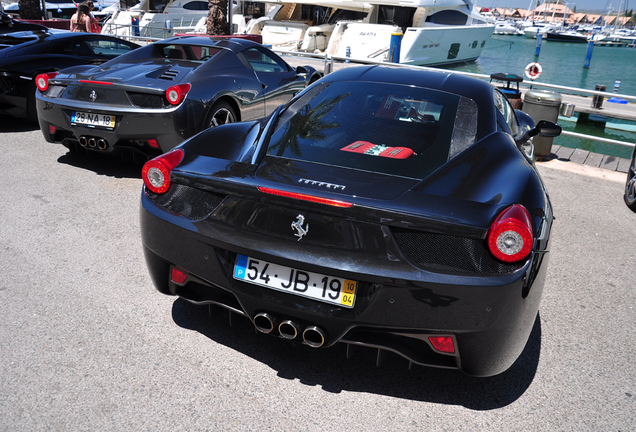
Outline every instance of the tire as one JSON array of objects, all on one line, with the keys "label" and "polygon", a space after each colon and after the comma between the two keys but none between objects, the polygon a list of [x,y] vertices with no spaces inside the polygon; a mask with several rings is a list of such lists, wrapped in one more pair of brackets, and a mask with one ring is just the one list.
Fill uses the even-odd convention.
[{"label": "tire", "polygon": [[624,200],[626,204],[632,211],[636,212],[636,148],[632,155],[629,170],[628,168],[626,183],[625,187]]},{"label": "tire", "polygon": [[233,109],[230,104],[224,101],[217,101],[212,107],[206,119],[204,127],[207,128],[219,126],[223,124],[227,124],[236,122],[236,115]]}]

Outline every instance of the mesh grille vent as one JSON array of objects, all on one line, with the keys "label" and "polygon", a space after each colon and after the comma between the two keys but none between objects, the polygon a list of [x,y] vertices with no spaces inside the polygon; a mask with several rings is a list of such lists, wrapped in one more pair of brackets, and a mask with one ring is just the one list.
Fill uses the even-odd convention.
[{"label": "mesh grille vent", "polygon": [[134,105],[141,108],[146,108],[157,109],[164,108],[164,97],[157,95],[153,95],[141,93],[129,93],[129,96],[132,103]]},{"label": "mesh grille vent", "polygon": [[391,228],[393,235],[400,249],[404,254],[414,265],[433,271],[448,271],[478,273],[488,273],[495,274],[508,273],[522,267],[524,263],[505,264],[495,260],[487,249],[486,240],[468,238],[396,228]]},{"label": "mesh grille vent", "polygon": [[148,197],[156,204],[162,207],[169,212],[182,216],[190,220],[200,220],[204,219],[212,213],[224,199],[225,195],[218,194],[182,185],[174,184],[166,194],[158,195],[148,192]]}]

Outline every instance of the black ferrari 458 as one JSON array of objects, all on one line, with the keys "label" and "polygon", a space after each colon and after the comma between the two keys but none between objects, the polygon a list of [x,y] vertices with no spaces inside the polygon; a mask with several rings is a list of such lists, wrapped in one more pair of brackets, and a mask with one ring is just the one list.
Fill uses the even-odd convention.
[{"label": "black ferrari 458", "polygon": [[561,127],[543,120],[536,127],[528,115],[514,110],[504,95],[489,83],[441,71],[435,72],[369,66],[347,68],[326,76],[265,119],[228,125],[204,131],[171,151],[146,163],[142,169],[141,231],[146,262],[156,288],[164,294],[177,295],[196,304],[218,304],[251,320],[257,330],[314,347],[329,347],[338,342],[398,353],[414,364],[455,369],[477,376],[490,376],[507,370],[523,351],[537,317],[547,266],[553,213],[548,195],[533,162],[532,135],[557,136]]},{"label": "black ferrari 458", "polygon": [[285,103],[312,82],[320,78],[320,74],[310,67],[291,67],[277,55],[261,45],[248,40],[185,36],[163,40],[146,46],[98,67],[76,67],[52,74],[38,76],[37,106],[41,131],[48,142],[60,143],[72,149],[79,146],[98,152],[139,156],[144,161],[171,149],[184,140],[209,127],[237,121],[261,118],[272,113],[280,104]]}]

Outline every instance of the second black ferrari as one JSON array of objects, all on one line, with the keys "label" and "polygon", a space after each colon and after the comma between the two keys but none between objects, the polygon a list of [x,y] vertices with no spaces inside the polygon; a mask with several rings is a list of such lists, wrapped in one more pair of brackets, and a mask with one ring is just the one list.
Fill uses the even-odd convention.
[{"label": "second black ferrari", "polygon": [[292,68],[276,54],[259,44],[245,39],[231,39],[185,36],[160,41],[137,50],[98,67],[78,67],[38,77],[37,107],[41,131],[47,141],[62,144],[71,148],[78,145],[98,152],[131,154],[144,158],[168,151],[184,140],[209,127],[244,120],[252,120],[266,116],[314,81],[320,78],[320,74],[310,67]]}]

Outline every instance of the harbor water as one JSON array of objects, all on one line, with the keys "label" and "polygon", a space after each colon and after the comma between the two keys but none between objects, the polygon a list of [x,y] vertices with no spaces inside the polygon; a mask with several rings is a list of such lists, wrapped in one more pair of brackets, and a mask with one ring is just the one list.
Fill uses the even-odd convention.
[{"label": "harbor water", "polygon": [[[539,58],[535,56],[537,40],[519,36],[505,36],[493,35],[476,62],[453,66],[448,69],[488,75],[501,72],[524,76],[524,84],[529,81],[524,75],[524,69],[530,62],[539,62],[542,68],[542,74],[535,82],[540,82],[571,87],[594,90],[598,84],[606,86],[606,91],[613,92],[616,82],[620,79],[619,94],[636,95],[636,48],[600,46],[595,46],[589,68],[584,68],[587,49],[587,44],[542,41]],[[559,117],[559,123],[565,130],[632,143],[636,143],[636,123],[632,122],[609,119],[605,126],[582,124],[576,122],[577,117],[568,118]],[[625,158],[630,158],[632,149],[628,147],[563,136],[554,139],[554,144],[587,150],[598,153]],[[605,100],[604,105],[610,103]]]}]

